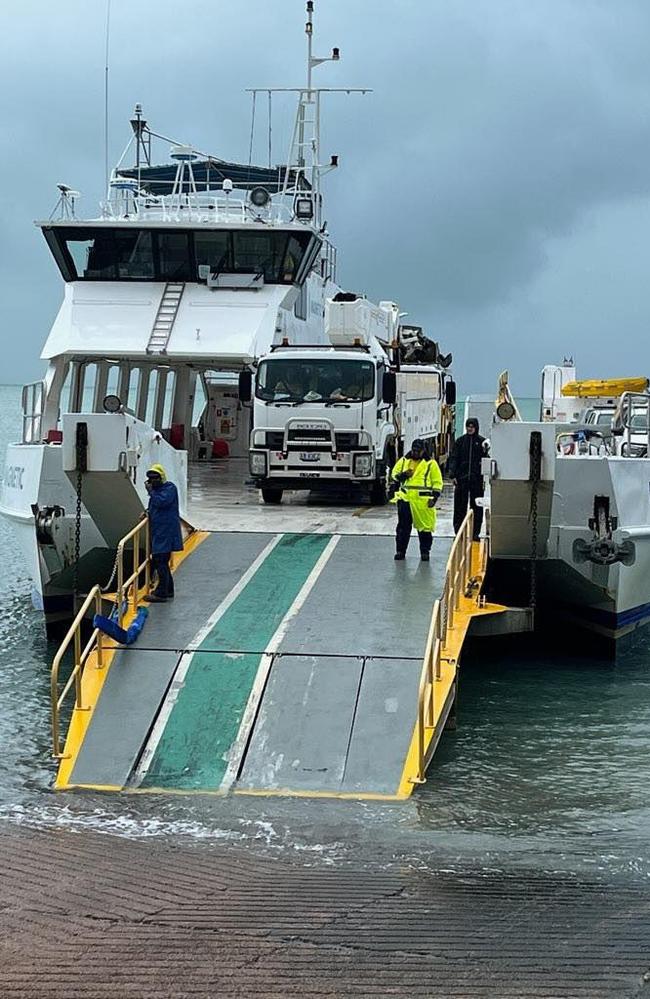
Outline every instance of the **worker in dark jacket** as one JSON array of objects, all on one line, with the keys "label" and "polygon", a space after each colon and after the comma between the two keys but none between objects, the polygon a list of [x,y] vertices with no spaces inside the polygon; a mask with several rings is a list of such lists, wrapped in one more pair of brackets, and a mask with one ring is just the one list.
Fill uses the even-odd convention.
[{"label": "worker in dark jacket", "polygon": [[481,467],[481,460],[487,452],[485,439],[479,435],[479,421],[474,418],[468,418],[465,425],[466,433],[455,442],[448,465],[448,473],[455,487],[453,523],[455,534],[459,531],[467,512],[469,505],[474,512],[473,533],[474,540],[478,540],[483,520],[483,507],[476,504],[476,499],[484,496],[484,483]]},{"label": "worker in dark jacket", "polygon": [[155,590],[145,598],[150,602],[163,602],[174,597],[174,584],[170,566],[171,552],[183,550],[183,544],[180,521],[178,493],[175,485],[167,480],[164,468],[156,463],[146,473],[146,488],[149,494],[148,512],[151,538],[152,565],[157,575],[157,584]]}]

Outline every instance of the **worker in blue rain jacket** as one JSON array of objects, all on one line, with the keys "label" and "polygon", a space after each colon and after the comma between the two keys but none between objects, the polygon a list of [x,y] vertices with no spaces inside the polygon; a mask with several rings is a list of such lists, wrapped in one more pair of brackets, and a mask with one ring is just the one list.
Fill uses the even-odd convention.
[{"label": "worker in blue rain jacket", "polygon": [[155,463],[147,472],[145,485],[149,495],[148,514],[151,540],[152,565],[157,577],[157,583],[154,591],[145,598],[149,602],[164,602],[174,597],[174,584],[170,566],[171,553],[183,549],[177,488],[173,483],[168,481],[163,466]]},{"label": "worker in blue rain jacket", "polygon": [[419,438],[412,442],[411,450],[403,457],[398,460],[391,472],[391,481],[397,488],[390,502],[397,504],[398,521],[396,531],[396,552],[394,558],[398,561],[405,558],[413,526],[417,529],[419,540],[421,561],[429,561],[436,521],[436,513],[435,506],[443,489],[442,473],[436,461],[427,456],[425,442]]}]

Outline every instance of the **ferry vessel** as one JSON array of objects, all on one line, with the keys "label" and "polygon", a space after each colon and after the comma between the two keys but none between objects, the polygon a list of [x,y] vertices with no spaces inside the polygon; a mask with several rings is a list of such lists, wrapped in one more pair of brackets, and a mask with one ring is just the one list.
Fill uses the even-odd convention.
[{"label": "ferry vessel", "polygon": [[[454,391],[446,358],[416,329],[401,326],[399,309],[392,301],[373,305],[360,295],[341,296],[335,247],[329,238],[323,216],[322,177],[339,164],[336,155],[323,164],[320,147],[321,102],[325,94],[356,92],[354,88],[315,88],[311,74],[320,63],[340,58],[338,48],[325,60],[313,55],[313,3],[307,3],[307,81],[295,91],[297,113],[287,162],[277,167],[228,162],[172,141],[169,165],[154,164],[154,144],[171,142],[151,127],[138,104],[131,122],[131,138],[112,175],[97,219],[79,218],[76,191],[61,184],[55,217],[37,223],[64,281],[64,299],[41,354],[48,366],[43,380],[23,388],[23,439],[8,448],[0,512],[13,523],[33,584],[34,605],[44,611],[47,627],[70,618],[74,594],[87,592],[98,579],[111,587],[116,546],[146,508],[145,470],[159,462],[178,486],[182,516],[188,513],[188,469],[218,457],[251,458],[251,472],[266,501],[279,502],[282,489],[315,484],[363,486],[381,503],[387,468],[414,436],[428,436],[442,461],[452,436]],[[290,368],[319,372],[319,392],[306,385],[300,397],[270,398],[257,378],[253,407],[251,385],[259,361],[273,350],[291,350]],[[340,397],[343,361],[347,383],[363,383],[357,396]],[[364,322],[345,326],[351,298]],[[409,363],[414,341],[424,347],[424,362]],[[260,370],[277,370],[279,354]]]},{"label": "ferry vessel", "polygon": [[510,402],[506,379],[502,378],[491,435],[491,455],[483,464],[490,481],[490,585],[493,598],[517,603],[528,602],[551,622],[565,621],[602,636],[613,644],[650,622],[650,398],[647,378],[577,381],[572,361],[545,369],[539,422],[523,422]]}]

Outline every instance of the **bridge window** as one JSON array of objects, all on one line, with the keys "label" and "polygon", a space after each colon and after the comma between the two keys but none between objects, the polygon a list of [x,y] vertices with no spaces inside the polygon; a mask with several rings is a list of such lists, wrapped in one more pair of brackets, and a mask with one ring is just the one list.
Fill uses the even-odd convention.
[{"label": "bridge window", "polygon": [[320,245],[319,239],[308,231],[294,231],[247,229],[225,230],[185,230],[167,231],[126,227],[117,228],[81,226],[44,226],[43,232],[65,280],[199,281],[198,267],[208,265],[213,273],[233,273],[261,274],[268,284],[291,284],[304,279]]},{"label": "bridge window", "polygon": [[211,230],[213,231],[195,231],[194,236],[194,244],[197,268],[201,266],[209,266],[211,273],[215,274],[220,272],[224,269],[230,269],[231,243],[229,231]]},{"label": "bridge window", "polygon": [[188,232],[176,232],[172,233],[158,233],[159,267],[159,276],[161,280],[170,281],[189,281],[193,279],[193,269],[190,256],[190,241]]},{"label": "bridge window", "polygon": [[154,278],[153,244],[151,231],[142,230],[128,231],[122,230],[115,233],[115,252],[117,268],[117,278],[124,279],[145,280]]}]

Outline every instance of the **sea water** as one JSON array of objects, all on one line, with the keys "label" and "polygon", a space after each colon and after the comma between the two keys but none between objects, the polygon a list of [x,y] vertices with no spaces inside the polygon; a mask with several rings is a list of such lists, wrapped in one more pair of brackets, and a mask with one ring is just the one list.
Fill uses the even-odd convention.
[{"label": "sea water", "polygon": [[[234,842],[326,863],[356,859],[450,869],[483,868],[502,870],[520,867],[624,878],[650,877],[650,634],[614,664],[577,651],[569,654],[560,633],[546,636],[544,644],[514,642],[474,646],[465,657],[460,679],[458,729],[444,734],[426,783],[405,803],[390,803],[199,796],[115,795],[53,792],[55,765],[50,753],[49,672],[56,646],[46,640],[40,616],[31,606],[30,581],[8,523],[0,518],[0,548],[3,560],[0,582],[0,818],[16,823],[55,825],[139,837],[164,835],[199,843]],[[0,386],[0,452],[20,435],[20,389]]]}]

